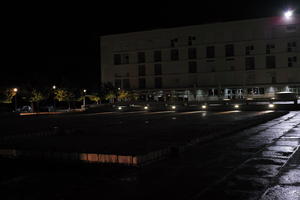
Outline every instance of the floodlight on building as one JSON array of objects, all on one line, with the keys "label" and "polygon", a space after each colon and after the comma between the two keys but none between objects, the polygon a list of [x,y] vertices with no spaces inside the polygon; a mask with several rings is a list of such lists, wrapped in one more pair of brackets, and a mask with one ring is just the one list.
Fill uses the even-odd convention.
[{"label": "floodlight on building", "polygon": [[206,105],[202,105],[202,109],[206,109],[208,107]]},{"label": "floodlight on building", "polygon": [[149,108],[150,107],[146,106],[145,105],[144,110],[148,110]]},{"label": "floodlight on building", "polygon": [[122,110],[122,107],[120,106],[118,106],[118,110]]},{"label": "floodlight on building", "polygon": [[271,104],[268,105],[269,108],[274,108],[275,106],[275,105],[271,103]]},{"label": "floodlight on building", "polygon": [[174,111],[176,108],[176,106],[174,105],[171,107]]},{"label": "floodlight on building", "polygon": [[238,106],[240,105],[236,104],[235,103],[234,108],[238,109],[240,107]]},{"label": "floodlight on building", "polygon": [[290,19],[292,18],[293,14],[294,11],[289,9],[288,10],[284,12],[284,15],[285,19],[289,20]]}]

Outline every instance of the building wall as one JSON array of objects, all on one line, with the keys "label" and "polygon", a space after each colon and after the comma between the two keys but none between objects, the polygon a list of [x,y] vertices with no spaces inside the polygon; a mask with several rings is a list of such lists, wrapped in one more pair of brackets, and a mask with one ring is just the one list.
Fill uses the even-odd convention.
[{"label": "building wall", "polygon": [[[130,85],[130,89],[139,89],[139,79],[145,78],[146,85],[146,89],[155,89],[155,78],[162,77],[162,89],[183,88],[240,87],[246,87],[262,85],[300,85],[300,16],[298,15],[289,21],[279,17],[210,24],[167,29],[112,35],[101,37],[101,60],[102,82],[110,82],[114,84],[115,80],[126,81],[128,78]],[[245,70],[245,57],[254,57],[255,61],[255,70]],[[266,68],[266,56],[275,56],[276,67],[273,69]],[[130,62],[116,65],[114,65],[114,55],[119,55],[124,58],[128,56]],[[225,52],[225,45],[234,44],[234,56],[226,57]],[[214,46],[215,50],[215,58],[207,58],[206,51],[208,46]],[[189,59],[188,54],[188,48],[197,48],[197,58],[193,59]],[[188,63],[192,61],[197,63],[197,73],[189,73],[189,67]],[[178,49],[179,53],[179,59],[172,62],[170,52],[173,49]],[[154,62],[154,51],[161,51],[162,55],[162,61],[158,62]],[[154,65],[158,63],[162,65],[162,75],[155,75]],[[138,63],[138,52],[145,52],[145,63]],[[145,76],[139,76],[138,69],[140,65],[145,65]],[[250,55],[245,55],[246,47],[251,45],[255,49],[250,51]],[[289,53],[288,48],[289,42],[297,44]],[[267,45],[274,46],[267,55],[266,49]],[[288,60],[291,56],[293,65],[289,67]],[[176,42],[171,46],[172,40]],[[122,83],[120,87],[125,87]]]}]

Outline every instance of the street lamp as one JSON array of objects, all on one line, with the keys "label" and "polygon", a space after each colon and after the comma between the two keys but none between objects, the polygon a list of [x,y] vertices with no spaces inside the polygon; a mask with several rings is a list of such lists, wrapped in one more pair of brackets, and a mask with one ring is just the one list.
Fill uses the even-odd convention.
[{"label": "street lamp", "polygon": [[85,97],[87,90],[85,88],[83,91],[84,95],[83,98],[83,107],[85,108],[86,103],[85,98]]},{"label": "street lamp", "polygon": [[17,110],[17,96],[18,88],[13,88],[13,92],[15,93],[14,98],[15,96],[15,113]]},{"label": "street lamp", "polygon": [[294,11],[289,9],[288,10],[284,12],[284,15],[285,19],[289,20],[289,18],[290,20],[293,15],[293,13]]},{"label": "street lamp", "polygon": [[55,92],[56,86],[54,85],[52,86],[53,90],[53,111],[56,111],[56,107],[55,98]]}]

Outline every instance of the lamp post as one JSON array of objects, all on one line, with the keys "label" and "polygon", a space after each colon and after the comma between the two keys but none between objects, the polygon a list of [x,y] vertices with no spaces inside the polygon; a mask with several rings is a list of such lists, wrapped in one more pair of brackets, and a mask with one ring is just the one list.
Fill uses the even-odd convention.
[{"label": "lamp post", "polygon": [[56,111],[56,107],[55,98],[55,91],[56,87],[54,84],[52,88],[53,90],[53,110]]},{"label": "lamp post", "polygon": [[85,98],[87,90],[85,88],[83,91],[84,94],[83,99],[83,108],[85,108],[86,103]]},{"label": "lamp post", "polygon": [[14,88],[13,91],[15,93],[14,98],[15,96],[15,113],[17,110],[17,96],[18,88]]}]

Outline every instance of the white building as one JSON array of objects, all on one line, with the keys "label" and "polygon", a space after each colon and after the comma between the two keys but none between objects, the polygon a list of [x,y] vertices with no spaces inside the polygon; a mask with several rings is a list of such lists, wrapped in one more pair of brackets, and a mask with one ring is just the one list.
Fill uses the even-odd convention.
[{"label": "white building", "polygon": [[105,36],[101,37],[101,61],[102,83],[110,82],[118,87],[130,90],[135,90],[149,98],[167,97],[174,96],[186,98],[191,101],[196,100],[214,100],[221,98],[237,99],[248,97],[256,98],[263,97],[273,97],[275,92],[286,91],[292,91],[300,94],[300,16],[296,15],[288,19],[283,17],[276,17],[200,25],[176,28],[154,30]]}]

